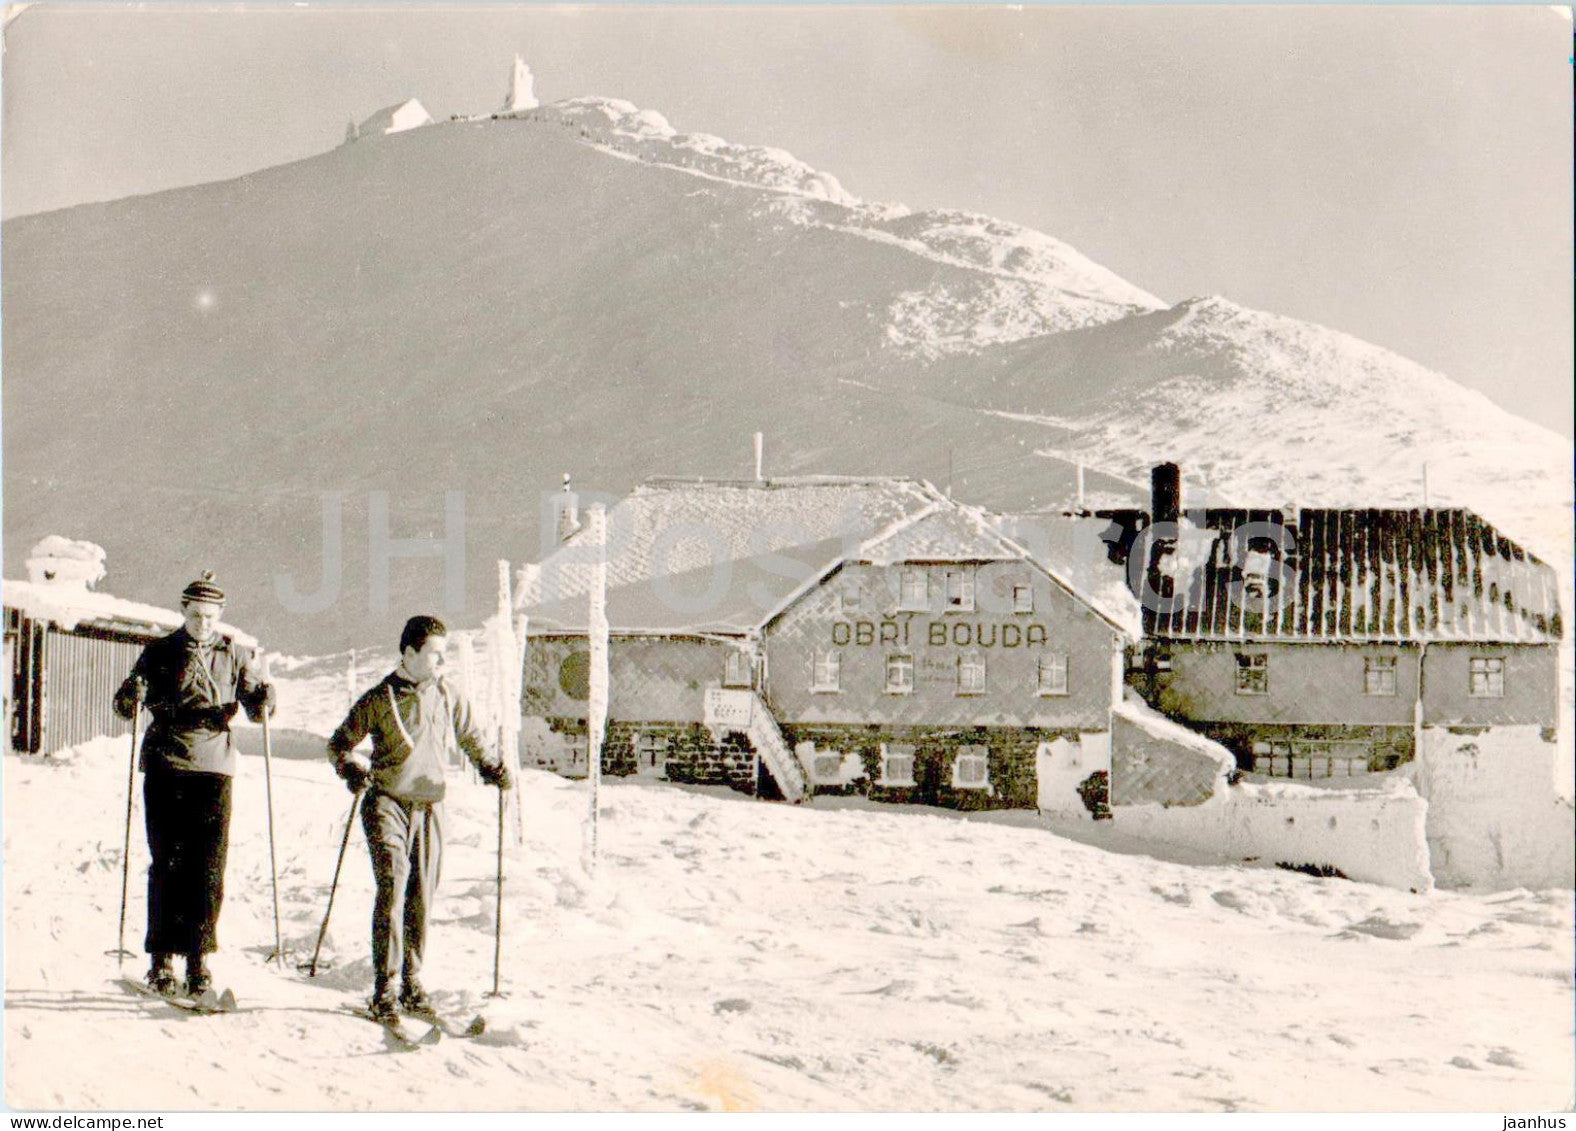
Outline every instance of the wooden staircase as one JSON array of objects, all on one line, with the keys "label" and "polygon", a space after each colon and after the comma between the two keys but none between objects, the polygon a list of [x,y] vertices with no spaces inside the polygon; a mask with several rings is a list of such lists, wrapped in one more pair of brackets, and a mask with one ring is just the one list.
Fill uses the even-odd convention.
[{"label": "wooden staircase", "polygon": [[796,756],[785,740],[770,708],[757,692],[752,690],[712,688],[706,692],[706,723],[710,726],[741,731],[748,736],[758,755],[787,801],[797,803],[808,798],[808,782]]}]

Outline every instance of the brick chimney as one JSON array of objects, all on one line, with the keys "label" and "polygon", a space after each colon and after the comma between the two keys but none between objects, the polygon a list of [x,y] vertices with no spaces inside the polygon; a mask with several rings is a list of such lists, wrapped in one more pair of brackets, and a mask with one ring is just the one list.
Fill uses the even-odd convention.
[{"label": "brick chimney", "polygon": [[1168,462],[1155,466],[1151,473],[1151,522],[1156,523],[1175,523],[1179,521],[1182,508],[1182,486],[1179,466],[1174,463]]},{"label": "brick chimney", "polygon": [[1173,594],[1173,581],[1163,563],[1167,557],[1174,553],[1177,543],[1177,525],[1181,517],[1182,497],[1180,470],[1176,463],[1166,462],[1151,468],[1151,529],[1155,531],[1150,547],[1150,554],[1146,569],[1150,591],[1159,596],[1170,598]]}]

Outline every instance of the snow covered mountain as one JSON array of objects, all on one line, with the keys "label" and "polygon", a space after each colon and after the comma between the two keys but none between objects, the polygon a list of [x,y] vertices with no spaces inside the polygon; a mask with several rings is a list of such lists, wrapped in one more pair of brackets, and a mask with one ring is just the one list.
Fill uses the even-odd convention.
[{"label": "snow covered mountain", "polygon": [[1211,299],[1170,306],[1049,236],[987,217],[868,203],[786,153],[674,130],[660,114],[608,98],[574,100],[361,138],[320,156],[228,181],[12,220],[4,224],[4,401],[6,573],[16,576],[15,554],[46,533],[92,538],[108,550],[109,588],[128,597],[166,600],[193,570],[216,568],[235,594],[231,616],[278,648],[319,652],[389,640],[408,611],[441,604],[444,565],[434,557],[394,561],[385,605],[368,570],[369,539],[442,537],[455,513],[445,492],[462,492],[467,609],[446,611],[468,624],[490,611],[496,558],[535,559],[549,530],[541,504],[567,469],[581,486],[620,495],[648,474],[748,475],[751,432],[765,430],[767,473],[888,473],[951,481],[959,498],[1014,510],[1057,505],[1070,496],[1075,460],[1091,464],[1090,488],[1104,498],[1130,498],[1149,464],[1169,457],[1234,501],[1378,502],[1417,501],[1426,460],[1437,499],[1470,504],[1547,554],[1568,553],[1570,443],[1401,358],[1338,333]]},{"label": "snow covered mountain", "polygon": [[1161,453],[1181,464],[1189,480],[1191,503],[1422,506],[1425,468],[1432,505],[1466,505],[1489,517],[1562,569],[1569,552],[1572,447],[1568,440],[1504,411],[1482,395],[1387,350],[1323,326],[1247,309],[1220,297],[1205,297],[1084,331],[1042,337],[935,367],[929,374],[933,394],[1041,427],[1039,450],[1044,455],[1089,463],[1142,484]]}]

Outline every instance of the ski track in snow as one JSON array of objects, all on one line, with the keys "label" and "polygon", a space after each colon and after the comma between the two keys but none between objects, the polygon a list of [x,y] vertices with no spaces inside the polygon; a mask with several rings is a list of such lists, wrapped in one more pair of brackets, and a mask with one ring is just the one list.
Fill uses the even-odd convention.
[{"label": "ski track in snow", "polygon": [[[384,1034],[340,1010],[367,993],[371,879],[359,825],[352,836],[325,954],[335,964],[315,981],[264,965],[273,941],[261,760],[241,761],[216,977],[239,993],[244,1013],[199,1019],[112,986],[128,740],[97,739],[58,762],[5,759],[6,1101],[16,1108],[130,1109],[1117,1110],[1547,1110],[1568,1104],[1572,1088],[1571,892],[1416,895],[1257,867],[1181,864],[1058,838],[1030,813],[970,819],[942,811],[876,809],[856,803],[769,805],[728,793],[608,780],[602,796],[601,861],[593,879],[581,869],[585,784],[524,772],[525,844],[516,845],[511,813],[506,851],[504,1001],[485,1001],[493,964],[495,792],[461,780],[451,786],[443,882],[433,915],[425,980],[446,1013],[489,1017],[487,1037],[386,1054]],[[273,767],[283,932],[295,960],[311,956],[349,800],[324,762],[278,760]],[[140,943],[146,862],[139,799],[127,940]],[[1082,825],[1079,838],[1122,848],[1110,826]]]}]

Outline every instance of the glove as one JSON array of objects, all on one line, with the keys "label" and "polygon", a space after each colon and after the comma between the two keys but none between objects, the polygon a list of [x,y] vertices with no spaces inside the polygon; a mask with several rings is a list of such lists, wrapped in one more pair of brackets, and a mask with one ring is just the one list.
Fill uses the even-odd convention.
[{"label": "glove", "polygon": [[136,712],[138,705],[146,706],[148,687],[146,680],[141,675],[133,675],[128,677],[116,694],[113,701],[114,710],[122,719],[131,720]]},{"label": "glove", "polygon": [[339,775],[345,783],[348,790],[354,794],[362,792],[367,786],[371,776],[369,767],[354,759],[346,758],[338,764],[336,768]]},{"label": "glove", "polygon": [[496,764],[486,764],[478,767],[478,774],[486,784],[494,786],[502,790],[509,790],[512,786],[512,778],[506,765],[501,762]]},{"label": "glove", "polygon": [[248,717],[254,721],[260,721],[265,712],[271,718],[277,709],[278,697],[275,685],[265,682],[257,685],[249,695],[245,706]]}]

